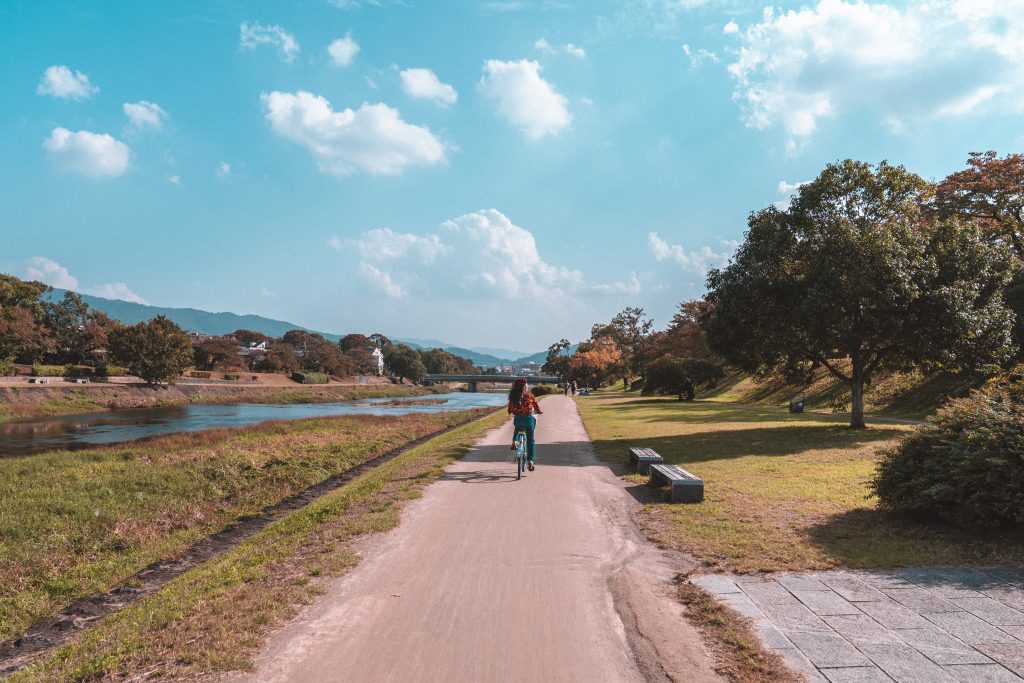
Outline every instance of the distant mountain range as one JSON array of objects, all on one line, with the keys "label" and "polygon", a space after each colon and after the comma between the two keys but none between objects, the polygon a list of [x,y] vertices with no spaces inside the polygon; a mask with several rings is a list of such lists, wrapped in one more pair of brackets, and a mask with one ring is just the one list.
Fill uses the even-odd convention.
[{"label": "distant mountain range", "polygon": [[[253,330],[274,337],[280,337],[290,330],[299,329],[320,334],[330,341],[338,341],[342,335],[316,331],[288,322],[251,314],[241,315],[229,312],[211,312],[190,308],[161,307],[104,298],[79,293],[83,301],[91,307],[128,325],[149,320],[158,315],[163,315],[186,330],[211,335],[222,335],[231,333],[239,329]],[[463,357],[480,366],[489,366],[535,362],[542,363],[546,360],[546,351],[530,354],[506,349],[487,347],[461,348],[438,340],[413,338],[400,339],[394,338],[395,342],[422,349],[441,348],[450,353]],[[50,297],[56,300],[62,299],[65,290],[55,289]]]}]

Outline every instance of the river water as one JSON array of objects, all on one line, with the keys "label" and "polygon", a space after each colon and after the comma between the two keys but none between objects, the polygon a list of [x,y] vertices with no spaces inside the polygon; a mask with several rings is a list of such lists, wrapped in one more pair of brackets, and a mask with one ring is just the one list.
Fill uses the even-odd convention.
[{"label": "river water", "polygon": [[176,432],[191,432],[214,428],[240,427],[272,420],[286,420],[338,415],[400,415],[415,412],[431,413],[503,405],[507,399],[504,393],[486,393],[455,392],[418,397],[367,399],[353,402],[290,404],[186,405],[112,411],[24,420],[0,424],[0,457],[20,455],[56,449],[73,449],[91,445],[116,443]]}]

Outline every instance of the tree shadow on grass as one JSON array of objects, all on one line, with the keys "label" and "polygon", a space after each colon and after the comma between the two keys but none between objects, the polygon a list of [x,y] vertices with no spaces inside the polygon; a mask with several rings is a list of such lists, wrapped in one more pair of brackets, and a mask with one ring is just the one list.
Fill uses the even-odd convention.
[{"label": "tree shadow on grass", "polygon": [[695,463],[752,456],[769,456],[773,457],[797,455],[811,449],[854,449],[891,440],[905,434],[905,430],[893,427],[854,431],[838,425],[798,424],[791,426],[709,431],[678,435],[595,440],[594,444],[603,457],[613,461],[628,459],[628,449],[636,446],[652,448],[663,457],[666,463],[677,464]]},{"label": "tree shadow on grass", "polygon": [[848,424],[849,416],[840,414],[834,415],[814,413],[791,414],[778,407],[763,407],[707,401],[680,401],[673,399],[661,399],[652,397],[627,400],[604,406],[606,410],[620,412],[624,414],[634,414],[641,411],[649,414],[643,417],[633,417],[640,422],[655,422],[702,423],[710,421],[733,422],[771,422],[833,424]]},{"label": "tree shadow on grass", "polygon": [[807,529],[808,538],[846,566],[856,568],[875,568],[935,565],[1024,566],[1024,533],[1020,530],[1006,529],[984,530],[960,527],[945,523],[864,507],[837,514]]}]

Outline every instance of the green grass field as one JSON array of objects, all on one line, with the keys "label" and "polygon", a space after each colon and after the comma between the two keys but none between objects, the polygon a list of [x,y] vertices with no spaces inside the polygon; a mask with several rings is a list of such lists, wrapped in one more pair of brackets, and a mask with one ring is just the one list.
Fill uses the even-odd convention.
[{"label": "green grass field", "polygon": [[[745,572],[850,567],[881,567],[938,564],[1015,564],[1024,561],[1023,539],[917,521],[878,511],[867,487],[874,472],[878,449],[893,444],[910,426],[873,424],[868,430],[848,430],[846,416],[813,414],[791,415],[777,409],[711,401],[680,402],[668,399],[648,399],[614,390],[576,399],[587,428],[601,456],[611,462],[625,462],[628,446],[651,446],[670,463],[680,464],[705,480],[706,501],[699,505],[671,505],[654,501],[645,507],[644,518],[650,534],[661,544],[691,553],[710,568]],[[648,495],[639,477],[633,477],[641,500]]]},{"label": "green grass field", "polygon": [[178,434],[144,442],[83,451],[57,451],[0,459],[0,620],[0,640],[16,635],[42,616],[53,613],[78,598],[107,590],[154,561],[175,556],[196,540],[326,478],[425,435],[430,434],[488,410],[382,417],[350,416],[275,423],[239,430],[213,430],[196,434]]},{"label": "green grass field", "polygon": [[345,572],[359,562],[349,543],[362,535],[388,530],[399,523],[402,505],[439,476],[443,467],[462,455],[473,442],[508,418],[495,412],[424,443],[283,518],[233,548],[176,579],[162,589],[97,624],[9,679],[13,682],[159,679],[194,680],[220,672],[250,669],[252,656],[273,626],[295,614],[296,607],[322,593],[325,578]]}]

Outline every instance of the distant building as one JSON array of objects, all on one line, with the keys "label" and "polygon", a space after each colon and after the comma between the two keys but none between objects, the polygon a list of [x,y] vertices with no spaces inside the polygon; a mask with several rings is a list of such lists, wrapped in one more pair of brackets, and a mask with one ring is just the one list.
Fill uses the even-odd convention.
[{"label": "distant building", "polygon": [[384,372],[384,354],[380,348],[375,348],[371,354],[376,360],[378,372],[378,376],[383,376]]}]

